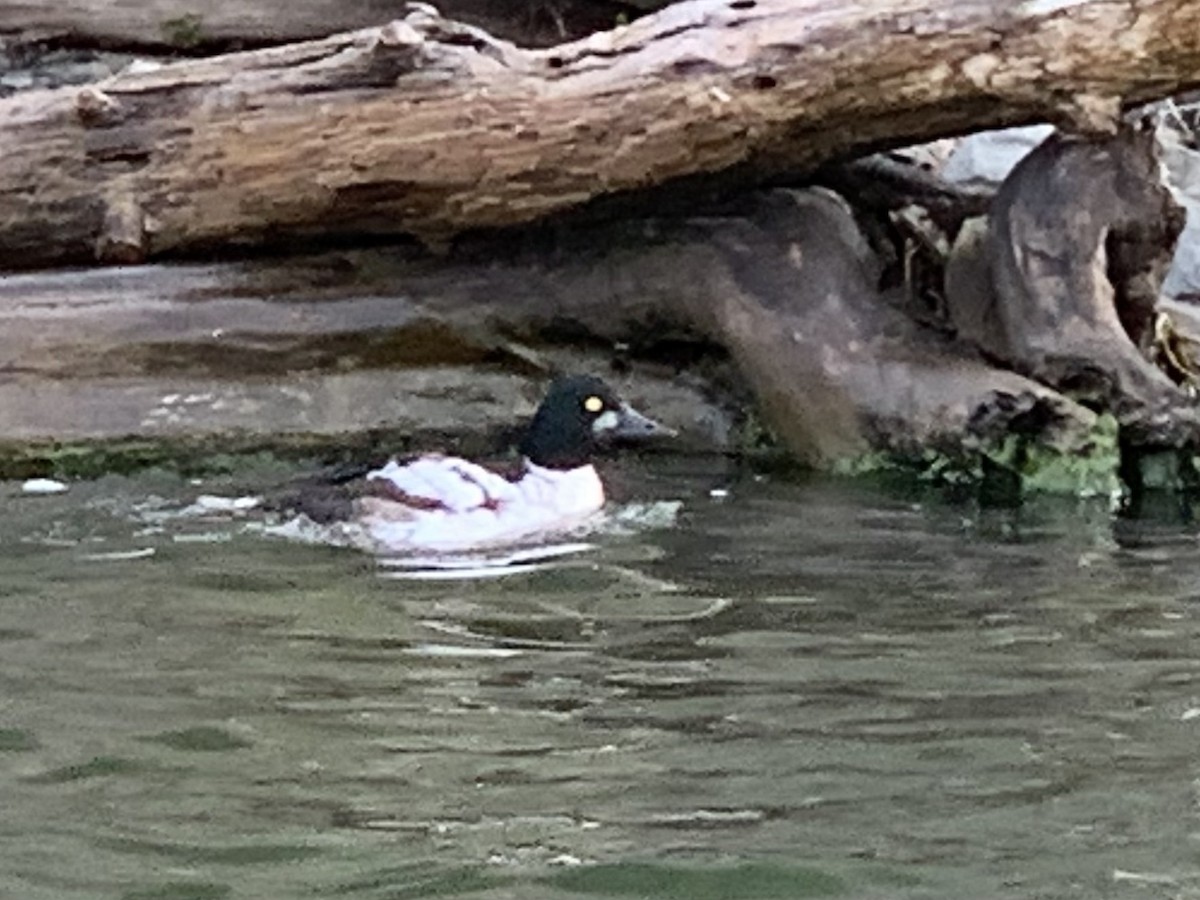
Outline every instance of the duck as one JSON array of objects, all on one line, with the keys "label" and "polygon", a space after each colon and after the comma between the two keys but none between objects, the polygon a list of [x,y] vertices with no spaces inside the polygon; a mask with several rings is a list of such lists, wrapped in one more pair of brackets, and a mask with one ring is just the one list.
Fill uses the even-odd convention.
[{"label": "duck", "polygon": [[393,458],[366,473],[350,494],[331,504],[327,495],[296,504],[298,511],[314,521],[333,527],[339,540],[380,554],[429,553],[460,553],[516,545],[576,529],[600,511],[606,502],[604,486],[592,460],[600,448],[618,441],[638,441],[672,435],[676,432],[631,407],[603,379],[590,375],[566,375],[553,380],[518,443],[520,462],[515,472],[507,476],[473,461],[434,452],[403,462]]}]

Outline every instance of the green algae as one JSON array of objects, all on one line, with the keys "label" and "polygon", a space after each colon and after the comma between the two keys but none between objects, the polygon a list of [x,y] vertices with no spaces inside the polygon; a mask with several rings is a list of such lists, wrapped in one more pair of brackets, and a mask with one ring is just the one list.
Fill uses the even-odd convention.
[{"label": "green algae", "polygon": [[176,17],[164,20],[160,24],[160,30],[164,39],[173,47],[183,50],[191,50],[199,46],[206,39],[203,18],[200,14],[189,12]]},{"label": "green algae", "polygon": [[1019,435],[1011,434],[983,450],[985,457],[998,468],[1019,478],[1022,492],[1045,493],[1079,496],[1113,496],[1121,492],[1120,467],[1119,425],[1111,415],[1100,415],[1082,445],[1067,448],[1060,448]]},{"label": "green algae", "polygon": [[[318,458],[340,461],[369,455],[381,445],[380,432],[369,432],[355,435],[286,434],[268,438],[233,434],[154,440],[139,438],[63,442],[45,441],[0,443],[0,479],[20,479],[42,477],[89,479],[111,474],[125,475],[156,468],[177,472],[185,476],[227,475],[250,469],[288,467],[297,462]],[[412,438],[397,434],[382,438],[395,451],[404,452],[412,442]]]},{"label": "green algae", "polygon": [[30,733],[24,730],[16,728],[0,728],[0,752],[22,752],[36,749],[39,745],[37,739]]},{"label": "green algae", "polygon": [[1115,496],[1122,491],[1119,427],[1113,416],[1098,416],[1085,439],[1065,448],[1027,435],[1010,433],[992,441],[981,441],[970,450],[956,449],[951,451],[928,448],[910,453],[875,451],[836,461],[831,468],[834,475],[851,478],[898,475],[947,487],[975,487],[992,496],[1018,496],[1023,494],[1040,493],[1082,497]]}]

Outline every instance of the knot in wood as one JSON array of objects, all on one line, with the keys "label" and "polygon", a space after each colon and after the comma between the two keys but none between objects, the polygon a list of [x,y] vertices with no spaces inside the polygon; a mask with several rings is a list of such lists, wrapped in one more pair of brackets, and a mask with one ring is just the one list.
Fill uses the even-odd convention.
[{"label": "knot in wood", "polygon": [[80,89],[77,93],[75,99],[75,111],[81,123],[89,127],[110,124],[118,120],[121,115],[121,107],[120,103],[105,93],[91,86]]},{"label": "knot in wood", "polygon": [[423,35],[404,20],[394,20],[381,28],[378,37],[379,45],[396,48],[413,47],[423,44],[425,39]]}]

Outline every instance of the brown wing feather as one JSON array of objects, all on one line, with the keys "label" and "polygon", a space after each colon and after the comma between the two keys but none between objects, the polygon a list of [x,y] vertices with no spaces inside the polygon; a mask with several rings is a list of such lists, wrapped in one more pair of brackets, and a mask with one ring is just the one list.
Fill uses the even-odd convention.
[{"label": "brown wing feather", "polygon": [[404,491],[387,478],[368,479],[360,494],[365,497],[375,497],[385,499],[408,507],[415,510],[429,511],[436,510],[449,510],[448,506],[441,500],[414,494]]},{"label": "brown wing feather", "polygon": [[359,479],[358,481],[340,484],[329,484],[312,481],[300,484],[287,493],[274,499],[267,504],[267,508],[290,514],[302,514],[322,525],[351,520],[365,509],[383,509],[390,507],[390,515],[402,518],[405,512],[425,511],[448,508],[440,500],[406,493],[386,479]]}]

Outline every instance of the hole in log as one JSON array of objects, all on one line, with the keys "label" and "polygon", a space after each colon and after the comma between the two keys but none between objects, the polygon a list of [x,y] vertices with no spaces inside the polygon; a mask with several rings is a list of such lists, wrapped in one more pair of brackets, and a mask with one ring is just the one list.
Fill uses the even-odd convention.
[{"label": "hole in log", "polygon": [[738,10],[744,10],[753,9],[756,5],[756,0],[734,0],[729,5],[731,9]]},{"label": "hole in log", "polygon": [[552,56],[547,59],[547,63],[550,68],[555,69],[563,68],[564,60],[558,56]]},{"label": "hole in log", "polygon": [[760,74],[754,76],[751,81],[753,88],[757,90],[768,90],[777,87],[777,80],[773,76]]},{"label": "hole in log", "polygon": [[722,68],[710,59],[690,56],[678,59],[672,63],[672,69],[675,74],[682,75],[695,75],[705,73],[716,73]]}]

